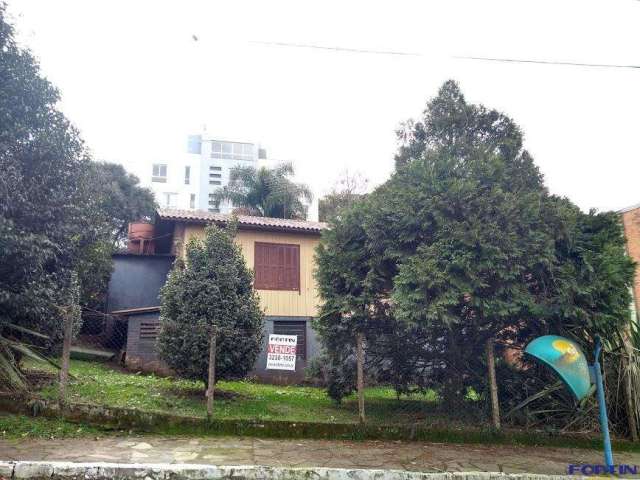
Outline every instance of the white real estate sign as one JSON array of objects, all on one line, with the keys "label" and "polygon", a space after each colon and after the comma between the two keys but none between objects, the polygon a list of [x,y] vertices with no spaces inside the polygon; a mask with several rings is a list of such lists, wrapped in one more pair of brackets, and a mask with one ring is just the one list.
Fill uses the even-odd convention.
[{"label": "white real estate sign", "polygon": [[288,335],[270,334],[269,338],[267,356],[267,363],[266,368],[269,370],[288,370],[295,371],[296,361],[297,339],[297,335]]}]

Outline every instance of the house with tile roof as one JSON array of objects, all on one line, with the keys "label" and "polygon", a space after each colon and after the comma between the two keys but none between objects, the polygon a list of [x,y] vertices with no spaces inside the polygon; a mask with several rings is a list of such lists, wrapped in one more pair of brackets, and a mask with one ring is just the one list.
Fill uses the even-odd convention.
[{"label": "house with tile roof", "polygon": [[[155,341],[159,328],[159,287],[163,285],[173,259],[185,256],[185,246],[191,238],[203,237],[206,224],[224,226],[235,217],[237,223],[236,242],[240,246],[248,267],[254,271],[254,285],[265,313],[265,343],[252,374],[262,380],[279,383],[291,383],[303,380],[304,369],[320,349],[311,321],[318,314],[318,292],[314,277],[315,263],[315,249],[319,242],[321,234],[327,227],[324,223],[286,219],[246,216],[238,216],[202,211],[164,209],[157,212],[153,226],[147,226],[141,236],[130,235],[128,253],[114,256],[114,271],[109,285],[108,312],[127,320],[127,333],[125,363],[132,368],[155,370],[163,369],[155,348]],[[294,372],[266,369],[266,354],[268,337],[271,333],[298,336],[296,368]]]}]

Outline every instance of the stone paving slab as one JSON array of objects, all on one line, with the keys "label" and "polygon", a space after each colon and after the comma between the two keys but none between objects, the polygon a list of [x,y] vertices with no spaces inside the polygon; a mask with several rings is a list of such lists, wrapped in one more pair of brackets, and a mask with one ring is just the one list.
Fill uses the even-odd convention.
[{"label": "stone paving slab", "polygon": [[[561,475],[566,473],[568,464],[601,464],[601,453],[595,450],[486,445],[463,445],[394,441],[287,440],[234,437],[163,437],[137,436],[51,440],[34,439],[18,440],[0,440],[0,460],[136,463],[204,464],[211,465],[260,465],[285,468],[294,467],[360,468],[428,472],[468,472],[472,471]],[[640,453],[620,453],[615,455],[616,464],[640,465]]]}]

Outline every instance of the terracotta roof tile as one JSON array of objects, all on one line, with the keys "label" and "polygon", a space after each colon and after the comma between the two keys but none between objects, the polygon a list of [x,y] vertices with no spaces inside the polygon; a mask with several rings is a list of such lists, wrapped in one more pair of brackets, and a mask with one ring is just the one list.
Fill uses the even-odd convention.
[{"label": "terracotta roof tile", "polygon": [[[327,224],[322,222],[317,222],[277,218],[237,215],[239,227],[255,227],[261,229],[272,229],[286,231],[294,231],[319,233],[327,228]],[[191,223],[215,223],[224,224],[230,221],[233,217],[233,215],[196,210],[160,209],[156,212],[161,220],[179,220]]]}]

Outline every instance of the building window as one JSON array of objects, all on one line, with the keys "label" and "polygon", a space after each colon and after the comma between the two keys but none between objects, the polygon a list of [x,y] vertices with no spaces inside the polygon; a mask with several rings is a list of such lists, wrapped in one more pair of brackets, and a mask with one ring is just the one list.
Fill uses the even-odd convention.
[{"label": "building window", "polygon": [[176,206],[176,202],[178,195],[177,193],[171,193],[165,192],[164,194],[163,192],[164,207],[169,208],[175,208]]},{"label": "building window", "polygon": [[218,208],[208,208],[208,211],[212,213],[220,213],[220,209]]},{"label": "building window", "polygon": [[209,168],[210,172],[213,171],[220,171],[223,169],[219,166],[210,166]]},{"label": "building window", "polygon": [[296,356],[302,360],[306,360],[306,321],[284,321],[274,320],[273,325],[273,333],[280,335],[293,335],[297,336]]},{"label": "building window", "polygon": [[185,185],[189,185],[190,183],[190,166],[185,166]]},{"label": "building window", "polygon": [[211,185],[221,185],[221,181],[219,180],[211,180],[210,178],[209,183]]},{"label": "building window", "polygon": [[211,155],[213,158],[217,158],[239,160],[253,160],[254,156],[254,145],[247,143],[212,141],[212,151]]},{"label": "building window", "polygon": [[221,174],[219,173],[210,173],[209,176],[211,178],[221,178]]},{"label": "building window", "polygon": [[166,183],[167,179],[167,164],[153,164],[152,175],[152,182]]},{"label": "building window", "polygon": [[191,209],[195,209],[195,205],[196,195],[194,194],[190,194],[190,207]]},{"label": "building window", "polygon": [[188,153],[197,154],[201,154],[202,136],[200,135],[189,135],[188,138],[188,150],[187,148]]},{"label": "building window", "polygon": [[299,245],[289,244],[278,244],[255,242],[254,271],[255,276],[254,285],[255,289],[270,290],[300,291],[300,249]]}]

